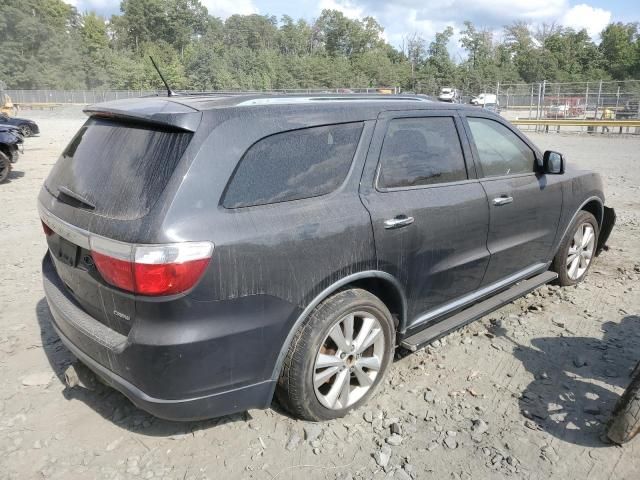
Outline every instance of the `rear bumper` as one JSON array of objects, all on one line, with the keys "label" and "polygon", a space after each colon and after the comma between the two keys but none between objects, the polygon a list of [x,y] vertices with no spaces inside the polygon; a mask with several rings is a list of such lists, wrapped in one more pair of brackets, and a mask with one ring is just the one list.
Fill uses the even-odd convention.
[{"label": "rear bumper", "polygon": [[220,416],[255,408],[267,408],[271,402],[275,385],[272,375],[277,356],[286,336],[288,320],[299,313],[296,308],[282,300],[257,295],[252,297],[219,302],[190,303],[186,311],[170,305],[153,310],[159,317],[139,315],[128,335],[122,335],[88,315],[75,300],[58,275],[48,253],[43,260],[43,281],[45,294],[52,316],[53,327],[69,350],[108,384],[122,393],[140,408],[162,418],[173,420],[194,420]]},{"label": "rear bumper", "polygon": [[89,368],[108,385],[122,393],[139,408],[148,412],[157,417],[169,420],[182,421],[199,420],[244,411],[253,408],[266,408],[270,405],[275,387],[275,382],[267,381],[201,397],[175,400],[171,399],[161,399],[150,396],[123,378],[119,376],[94,360],[75,346],[58,328],[54,321],[53,326],[64,345],[85,365]]}]

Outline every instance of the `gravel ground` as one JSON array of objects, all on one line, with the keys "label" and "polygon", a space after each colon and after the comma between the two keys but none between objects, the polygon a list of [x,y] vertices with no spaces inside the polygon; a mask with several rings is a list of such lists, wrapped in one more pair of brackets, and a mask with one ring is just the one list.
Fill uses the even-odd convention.
[{"label": "gravel ground", "polygon": [[93,390],[64,388],[62,372],[74,360],[49,326],[49,312],[43,296],[39,268],[45,245],[36,210],[37,191],[61,150],[84,120],[74,106],[53,112],[22,112],[39,121],[43,134],[26,140],[25,150],[7,184],[0,185],[0,231],[4,252],[0,260],[0,449],[0,478],[15,479],[44,478],[298,479],[523,478],[637,479],[640,471],[640,439],[618,448],[603,441],[603,427],[640,354],[640,241],[640,137],[531,135],[541,147],[564,151],[570,162],[601,171],[606,181],[609,204],[617,209],[619,221],[610,240],[611,249],[596,261],[585,284],[575,288],[545,287],[412,355],[398,355],[383,387],[367,406],[344,419],[312,425],[289,418],[275,405],[268,411],[253,411],[203,422],[174,423],[156,419],[136,408],[118,392],[96,384]]}]

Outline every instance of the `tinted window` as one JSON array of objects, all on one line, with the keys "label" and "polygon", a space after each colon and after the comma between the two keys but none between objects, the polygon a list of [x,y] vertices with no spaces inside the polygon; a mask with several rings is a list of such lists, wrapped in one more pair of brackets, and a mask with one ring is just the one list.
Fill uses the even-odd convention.
[{"label": "tinted window", "polygon": [[462,150],[453,118],[449,117],[429,117],[427,118],[416,118],[396,119],[391,121],[383,144],[381,155],[381,168],[378,185],[385,188],[414,186],[464,180],[467,176]]},{"label": "tinted window", "polygon": [[468,117],[468,121],[479,156],[479,160],[484,176],[496,176],[512,174],[530,173],[535,171],[535,158],[534,153],[517,135],[500,123],[489,119]]},{"label": "tinted window", "polygon": [[130,124],[122,124],[102,119],[89,119],[72,140],[56,163],[46,182],[46,187],[51,194],[63,200],[67,197],[59,191],[67,189],[83,198],[95,206],[94,213],[112,218],[125,219],[137,218],[146,214],[163,191],[192,137],[191,133],[171,131]]},{"label": "tinted window", "polygon": [[287,201],[323,195],[335,190],[345,179],[350,167],[362,130],[362,123],[353,123],[309,128],[276,134],[258,141],[244,155],[227,188],[223,203],[226,208],[233,208]]}]

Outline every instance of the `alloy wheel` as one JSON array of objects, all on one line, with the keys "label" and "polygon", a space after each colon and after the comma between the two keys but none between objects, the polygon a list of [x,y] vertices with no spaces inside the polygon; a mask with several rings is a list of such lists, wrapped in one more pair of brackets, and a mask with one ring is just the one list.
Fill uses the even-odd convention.
[{"label": "alloy wheel", "polygon": [[577,280],[583,276],[587,269],[592,259],[595,248],[595,233],[594,228],[590,223],[586,222],[579,226],[575,233],[567,255],[566,263],[567,273],[568,277],[572,280]]},{"label": "alloy wheel", "polygon": [[373,314],[364,312],[354,312],[343,317],[331,327],[317,354],[313,370],[313,384],[317,399],[326,408],[336,410],[347,408],[362,398],[373,385],[383,364],[385,349],[385,340],[380,321]]}]

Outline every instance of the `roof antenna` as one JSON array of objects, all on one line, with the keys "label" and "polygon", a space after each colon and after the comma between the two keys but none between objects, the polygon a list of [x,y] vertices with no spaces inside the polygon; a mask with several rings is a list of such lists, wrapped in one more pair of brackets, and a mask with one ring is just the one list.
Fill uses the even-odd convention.
[{"label": "roof antenna", "polygon": [[171,88],[168,83],[165,79],[160,70],[156,64],[152,56],[149,56],[150,59],[153,65],[165,86],[167,91],[167,95],[168,97],[177,96],[176,94]]}]

